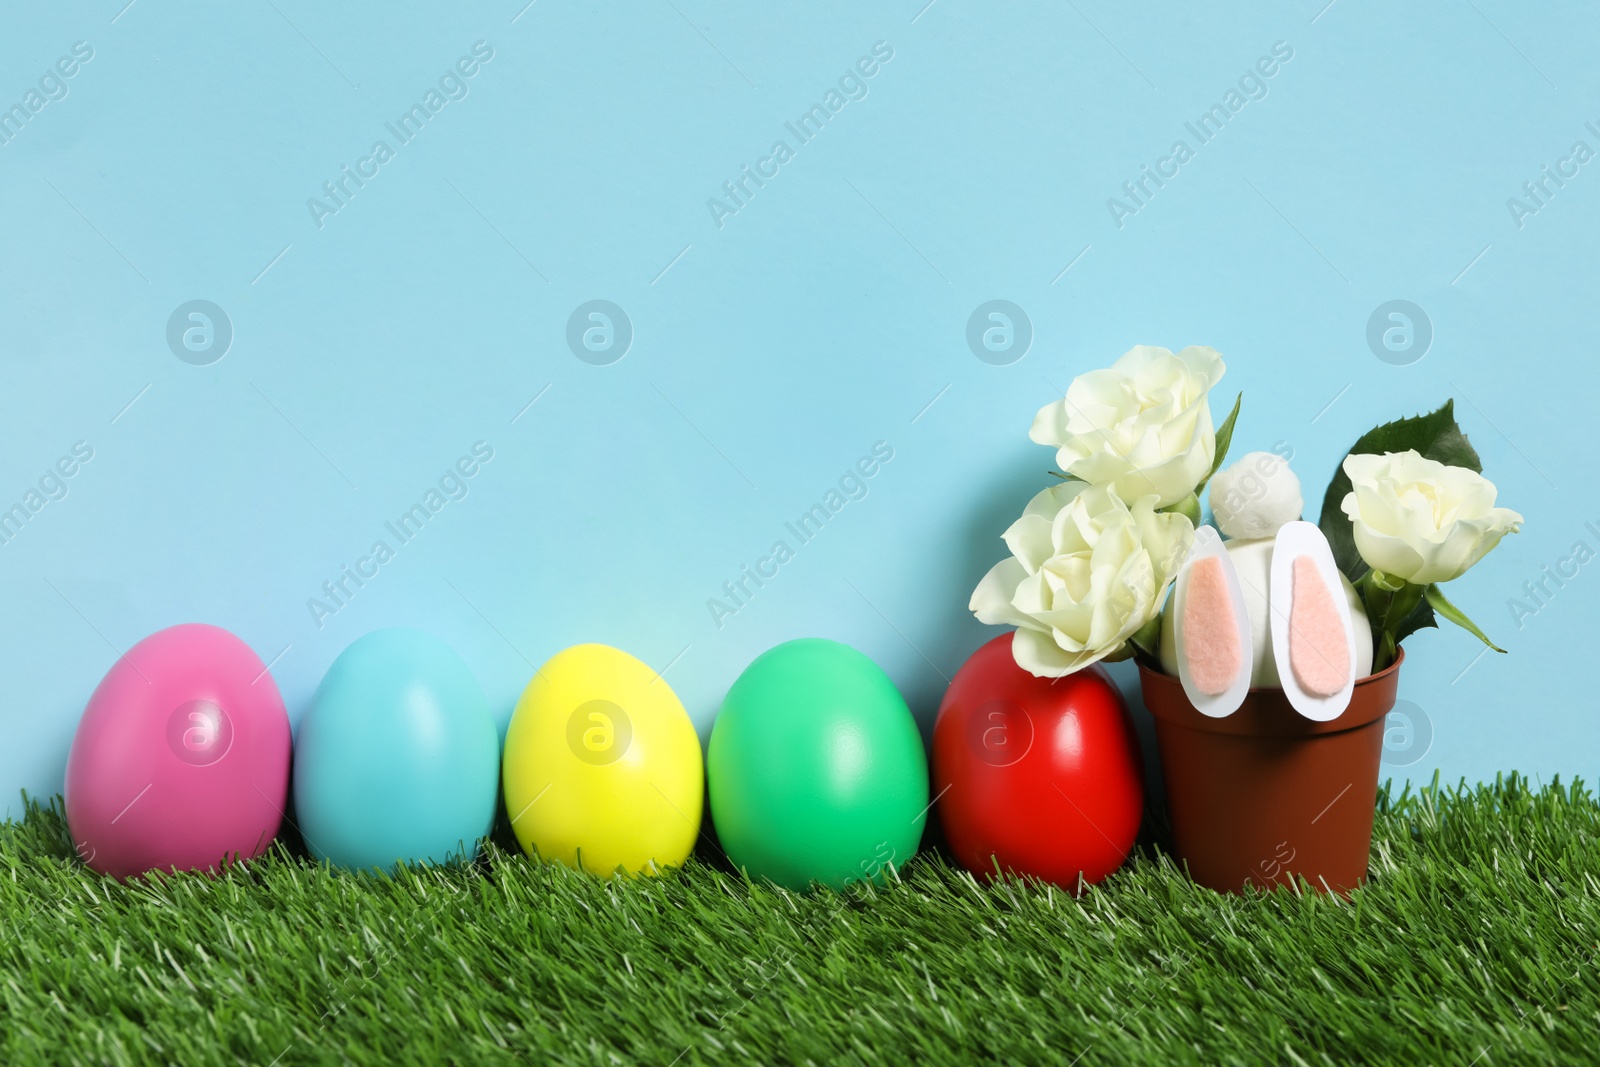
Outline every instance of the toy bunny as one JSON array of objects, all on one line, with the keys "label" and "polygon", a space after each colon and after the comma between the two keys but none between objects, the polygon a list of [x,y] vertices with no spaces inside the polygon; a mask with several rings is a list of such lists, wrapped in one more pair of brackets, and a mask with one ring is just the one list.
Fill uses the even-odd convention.
[{"label": "toy bunny", "polygon": [[1339,573],[1327,540],[1316,525],[1300,520],[1303,502],[1299,481],[1284,459],[1270,452],[1250,453],[1212,479],[1210,494],[1216,527],[1199,527],[1191,552],[1179,571],[1162,617],[1160,656],[1163,670],[1180,678],[1192,704],[1204,714],[1220,718],[1237,710],[1251,687],[1282,688],[1300,714],[1320,722],[1337,718],[1348,703],[1354,682],[1371,672],[1373,646],[1368,618],[1353,585]]}]

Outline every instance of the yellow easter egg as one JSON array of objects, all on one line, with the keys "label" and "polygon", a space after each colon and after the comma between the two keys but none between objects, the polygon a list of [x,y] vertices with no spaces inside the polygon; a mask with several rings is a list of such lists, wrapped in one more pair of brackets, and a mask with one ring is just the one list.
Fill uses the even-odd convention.
[{"label": "yellow easter egg", "polygon": [[526,852],[602,875],[650,873],[682,863],[689,855],[699,834],[704,792],[704,767],[698,736],[681,702],[666,681],[643,662],[617,649],[601,644],[582,644],[557,653],[537,671],[517,702],[507,731],[503,760],[503,790],[513,831]]}]

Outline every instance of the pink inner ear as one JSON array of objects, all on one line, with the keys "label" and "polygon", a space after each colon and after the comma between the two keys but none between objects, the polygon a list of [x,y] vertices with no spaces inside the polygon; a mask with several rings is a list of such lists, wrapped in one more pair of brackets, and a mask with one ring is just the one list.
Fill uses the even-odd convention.
[{"label": "pink inner ear", "polygon": [[1293,561],[1293,587],[1289,620],[1290,634],[1290,660],[1295,677],[1306,692],[1319,697],[1330,696],[1342,690],[1350,675],[1349,648],[1342,621],[1332,596],[1315,561],[1309,556],[1300,556]]},{"label": "pink inner ear", "polygon": [[1185,656],[1191,679],[1200,691],[1210,697],[1226,692],[1238,675],[1242,665],[1242,656],[1235,618],[1221,561],[1214,557],[1202,557],[1191,565],[1181,623],[1183,627]]}]

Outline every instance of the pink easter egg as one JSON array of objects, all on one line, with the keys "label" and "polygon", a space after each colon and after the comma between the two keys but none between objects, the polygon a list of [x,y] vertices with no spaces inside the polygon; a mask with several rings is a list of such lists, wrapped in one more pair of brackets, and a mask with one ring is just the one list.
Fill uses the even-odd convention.
[{"label": "pink easter egg", "polygon": [[204,624],[182,624],[145,637],[114,664],[93,693],[77,729],[66,767],[65,804],[70,833],[80,856],[91,869],[121,879],[153,870],[219,869],[235,857],[246,859],[262,855],[278,832],[287,796],[292,740],[285,707],[272,676],[251,648],[227,630]]}]

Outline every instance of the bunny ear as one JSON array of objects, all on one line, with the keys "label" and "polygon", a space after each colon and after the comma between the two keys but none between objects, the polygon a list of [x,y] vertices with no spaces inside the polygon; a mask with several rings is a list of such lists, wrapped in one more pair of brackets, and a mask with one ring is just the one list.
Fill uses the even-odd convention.
[{"label": "bunny ear", "polygon": [[1315,721],[1329,721],[1340,717],[1351,699],[1355,677],[1356,643],[1350,608],[1329,543],[1316,524],[1302,521],[1287,523],[1277,534],[1272,558],[1269,597],[1274,657],[1286,696],[1300,714]]},{"label": "bunny ear", "polygon": [[1194,544],[1174,583],[1174,631],[1179,677],[1190,703],[1203,714],[1216,718],[1226,717],[1238,709],[1248,693],[1254,656],[1249,619],[1238,577],[1225,547],[1214,529],[1204,525],[1197,530]]}]

